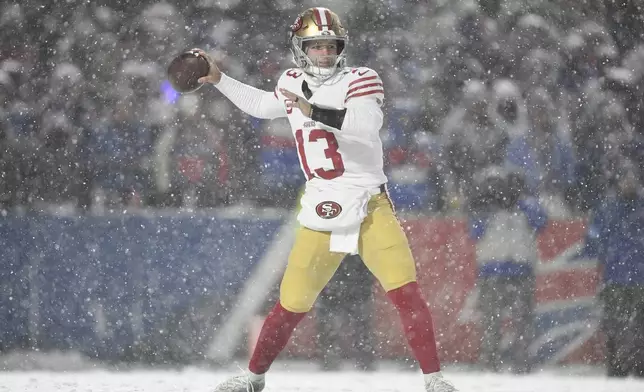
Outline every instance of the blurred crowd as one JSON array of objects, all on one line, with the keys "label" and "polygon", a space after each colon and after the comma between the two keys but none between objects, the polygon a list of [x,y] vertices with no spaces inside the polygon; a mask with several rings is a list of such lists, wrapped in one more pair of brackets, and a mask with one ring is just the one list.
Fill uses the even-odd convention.
[{"label": "blurred crowd", "polygon": [[172,0],[135,2],[103,0],[29,3],[7,2],[0,7],[0,132],[2,140],[0,202],[6,206],[58,203],[85,209],[107,206],[148,207],[213,207],[238,204],[285,207],[292,205],[303,181],[289,129],[283,123],[259,121],[232,107],[214,88],[203,88],[193,94],[179,96],[165,81],[165,67],[175,54],[194,46],[212,53],[227,74],[257,87],[271,90],[280,71],[292,65],[285,36],[297,13],[312,5],[326,5],[339,14],[349,30],[349,63],[373,67],[384,79],[387,92],[386,124],[382,131],[391,193],[400,208],[420,212],[447,212],[461,209],[478,176],[489,166],[500,166],[522,176],[528,192],[562,214],[584,213],[613,187],[622,166],[642,167],[641,81],[644,74],[644,46],[639,35],[642,25],[634,1],[620,2],[589,0],[583,2],[482,0],[454,1],[367,0],[363,2],[282,0],[256,2],[201,0],[188,4]]},{"label": "blurred crowd", "polygon": [[[644,95],[644,27],[638,1],[586,0],[582,1],[516,0],[384,0],[342,1],[274,0],[270,1],[200,0],[189,3],[172,0],[31,1],[28,6],[13,0],[0,4],[0,204],[1,208],[65,205],[79,211],[99,212],[110,208],[138,208],[248,206],[292,207],[303,181],[290,128],[284,121],[259,121],[239,111],[211,86],[180,96],[166,82],[165,67],[176,54],[196,46],[210,52],[229,76],[270,92],[281,72],[292,65],[287,40],[288,28],[298,13],[311,6],[324,5],[338,13],[349,31],[349,64],[373,67],[382,77],[386,88],[385,121],[382,133],[390,192],[398,209],[420,213],[467,213],[471,239],[476,242],[480,307],[487,316],[480,362],[497,371],[506,360],[516,372],[532,371],[526,352],[533,324],[536,236],[550,218],[593,213],[582,257],[596,257],[604,267],[601,298],[608,310],[601,321],[607,336],[609,374],[623,376],[633,372],[644,376],[644,334],[641,309],[644,303],[644,236],[644,195],[642,187],[644,113],[639,109]],[[510,342],[514,352],[510,361],[501,353],[501,313],[518,311],[519,331]],[[332,292],[321,307],[335,307]],[[371,368],[372,357],[361,358],[365,369]]]}]

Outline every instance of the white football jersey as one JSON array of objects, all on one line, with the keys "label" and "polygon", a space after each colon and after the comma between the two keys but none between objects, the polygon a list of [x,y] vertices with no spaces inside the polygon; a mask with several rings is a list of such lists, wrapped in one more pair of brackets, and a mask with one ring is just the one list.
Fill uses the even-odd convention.
[{"label": "white football jersey", "polygon": [[[296,141],[301,168],[310,185],[323,188],[329,187],[337,189],[354,188],[377,188],[387,180],[383,170],[383,153],[380,131],[383,116],[381,108],[384,98],[384,93],[382,81],[377,73],[369,68],[345,68],[332,78],[319,86],[312,85],[310,79],[300,69],[290,69],[284,72],[278,80],[274,95],[283,104]],[[339,110],[347,109],[343,124],[339,129],[304,116],[299,109],[286,107],[289,100],[279,92],[282,88],[307,99],[310,103],[322,108]]]}]

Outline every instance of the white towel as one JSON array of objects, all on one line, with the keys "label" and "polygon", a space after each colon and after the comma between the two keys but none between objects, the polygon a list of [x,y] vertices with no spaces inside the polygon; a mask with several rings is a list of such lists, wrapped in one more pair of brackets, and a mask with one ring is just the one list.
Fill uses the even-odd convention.
[{"label": "white towel", "polygon": [[331,232],[330,243],[330,252],[348,253],[354,255],[359,253],[359,238],[361,225],[354,226],[356,227],[335,230]]}]

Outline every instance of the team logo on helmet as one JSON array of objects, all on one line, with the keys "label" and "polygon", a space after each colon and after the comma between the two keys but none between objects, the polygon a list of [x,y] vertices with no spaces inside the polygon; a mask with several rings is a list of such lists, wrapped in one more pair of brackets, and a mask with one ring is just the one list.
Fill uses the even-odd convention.
[{"label": "team logo on helmet", "polygon": [[332,219],[338,216],[342,212],[342,208],[337,202],[331,201],[324,201],[319,203],[316,207],[316,213],[323,219]]},{"label": "team logo on helmet", "polygon": [[296,19],[294,23],[290,26],[292,32],[296,32],[297,31],[302,27],[303,23],[303,19],[301,15],[299,15]]}]

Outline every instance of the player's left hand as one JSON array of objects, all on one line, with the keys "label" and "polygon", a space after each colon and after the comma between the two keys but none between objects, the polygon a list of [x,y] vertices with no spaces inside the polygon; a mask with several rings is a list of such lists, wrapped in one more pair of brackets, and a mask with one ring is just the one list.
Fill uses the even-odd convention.
[{"label": "player's left hand", "polygon": [[307,117],[311,117],[311,113],[312,105],[303,97],[301,97],[285,89],[280,89],[280,93],[284,95],[289,101],[287,103],[287,107],[295,107],[299,108],[302,113]]}]

